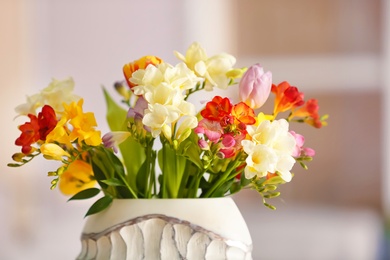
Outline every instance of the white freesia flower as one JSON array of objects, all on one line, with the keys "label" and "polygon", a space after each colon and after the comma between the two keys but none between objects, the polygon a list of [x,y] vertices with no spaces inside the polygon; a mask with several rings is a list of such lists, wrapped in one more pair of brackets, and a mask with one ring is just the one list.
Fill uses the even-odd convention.
[{"label": "white freesia flower", "polygon": [[172,128],[183,116],[189,119],[182,120],[179,128],[181,133],[176,133],[176,136],[183,140],[184,134],[188,129],[196,128],[197,123],[195,106],[191,103],[185,101],[185,91],[194,87],[201,79],[182,62],[174,66],[167,63],[162,63],[156,66],[150,65],[145,69],[140,69],[134,72],[130,81],[136,85],[133,89],[134,93],[138,95],[143,95],[144,99],[148,102],[148,109],[144,110],[143,124],[151,129],[152,136],[156,137],[162,132],[167,139],[171,140],[173,136]]},{"label": "white freesia flower", "polygon": [[155,88],[163,83],[169,86],[173,89],[178,89],[182,91],[193,88],[196,84],[202,80],[201,78],[197,77],[193,71],[188,68],[186,64],[180,63],[175,66],[173,66],[167,63],[161,63],[156,66],[150,65],[145,69],[140,69],[134,72],[130,81],[137,85],[132,89],[136,95],[143,95],[147,92],[151,91]]},{"label": "white freesia flower", "polygon": [[171,138],[172,132],[171,128],[171,124],[179,119],[180,113],[176,107],[169,105],[162,105],[157,103],[149,106],[149,108],[145,110],[145,114],[142,121],[144,125],[150,127],[152,136],[157,137],[163,131],[164,135],[169,139]]},{"label": "white freesia flower", "polygon": [[14,108],[19,115],[36,114],[36,109],[40,108],[45,104],[50,105],[54,109],[56,113],[60,113],[64,111],[63,102],[68,104],[72,102],[76,102],[81,98],[78,96],[73,94],[74,82],[72,78],[68,78],[64,80],[53,79],[51,83],[38,94],[31,96],[27,97],[27,102]]},{"label": "white freesia flower", "polygon": [[36,94],[32,96],[27,96],[27,102],[23,104],[19,105],[15,108],[16,113],[20,116],[21,115],[36,114],[36,109],[43,106],[44,102],[42,97],[40,94]]},{"label": "white freesia flower", "polygon": [[247,165],[245,169],[245,177],[249,179],[257,175],[259,177],[264,177],[268,172],[273,173],[277,173],[282,177],[284,181],[289,182],[292,177],[290,170],[291,170],[295,162],[295,160],[292,155],[295,147],[295,139],[288,130],[289,125],[285,118],[271,122],[268,120],[263,121],[258,127],[248,127],[248,132],[252,139],[253,140],[243,140],[242,143],[244,150],[248,155],[246,161]]},{"label": "white freesia flower", "polygon": [[199,45],[201,44],[194,42],[188,49],[185,56],[178,52],[174,52],[177,58],[185,62],[189,68],[195,71],[197,75],[206,78],[205,90],[211,90],[216,87],[223,89],[227,88],[230,80],[227,76],[227,72],[233,69],[233,67],[236,62],[236,58],[229,54],[224,53],[213,56],[209,58],[206,53],[204,49]]}]

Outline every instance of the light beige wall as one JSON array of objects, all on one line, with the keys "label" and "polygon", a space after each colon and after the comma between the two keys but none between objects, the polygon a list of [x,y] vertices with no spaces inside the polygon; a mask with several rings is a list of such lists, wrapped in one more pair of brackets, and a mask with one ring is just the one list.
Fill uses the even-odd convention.
[{"label": "light beige wall", "polygon": [[319,53],[332,54],[380,52],[381,18],[381,0],[329,0],[323,1],[301,0],[242,0],[236,2],[238,18],[238,55],[251,55],[255,54],[264,55],[272,54],[278,56],[282,55],[311,54],[319,55]]}]

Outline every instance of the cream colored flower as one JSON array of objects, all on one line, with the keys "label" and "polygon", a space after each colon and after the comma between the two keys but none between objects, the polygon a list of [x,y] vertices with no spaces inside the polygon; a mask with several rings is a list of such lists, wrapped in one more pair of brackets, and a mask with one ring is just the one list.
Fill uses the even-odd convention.
[{"label": "cream colored flower", "polygon": [[18,115],[23,115],[32,114],[36,115],[36,109],[37,109],[45,105],[49,105],[55,110],[56,114],[63,112],[64,108],[62,103],[70,103],[74,101],[79,101],[80,97],[73,94],[74,82],[72,78],[68,78],[64,80],[59,80],[53,79],[51,83],[39,93],[31,96],[27,96],[27,102],[16,107],[15,110]]},{"label": "cream colored flower", "polygon": [[53,79],[49,86],[41,91],[41,95],[45,101],[45,103],[49,105],[57,112],[61,112],[64,110],[63,103],[68,104],[72,102],[76,102],[81,98],[73,94],[74,85],[75,85],[73,78],[68,78],[64,80],[59,80]]},{"label": "cream colored flower", "polygon": [[173,89],[177,89],[181,91],[193,88],[201,79],[196,76],[193,71],[188,68],[185,63],[180,63],[175,66],[173,66],[167,63],[162,63],[156,66],[150,65],[145,69],[140,69],[134,72],[130,80],[132,83],[137,85],[132,89],[136,95],[143,95],[148,92],[153,91],[153,89],[163,84],[168,86]]},{"label": "cream colored flower", "polygon": [[204,50],[199,43],[195,42],[188,49],[185,56],[178,52],[174,52],[177,58],[181,60],[186,63],[188,67],[194,71],[197,75],[205,79],[205,90],[212,90],[214,86],[225,90],[229,86],[230,79],[227,75],[228,72],[232,70],[234,65],[236,61],[235,57],[229,54],[223,53],[213,56],[209,58]]},{"label": "cream colored flower", "polygon": [[179,110],[175,107],[170,105],[162,105],[157,103],[153,105],[150,105],[146,111],[145,109],[145,114],[142,121],[144,125],[150,127],[152,136],[156,138],[163,131],[164,135],[170,140],[171,139],[172,131],[171,127],[172,123],[178,121],[180,114]]},{"label": "cream colored flower", "polygon": [[252,140],[243,140],[242,143],[244,150],[248,155],[246,161],[247,165],[245,169],[245,177],[249,179],[255,176],[263,177],[268,173],[277,173],[282,177],[284,181],[289,182],[292,177],[290,170],[291,170],[295,162],[293,155],[295,144],[295,139],[288,130],[289,124],[285,119],[272,121],[266,120],[262,121],[258,127],[248,127],[248,133],[252,138]]}]

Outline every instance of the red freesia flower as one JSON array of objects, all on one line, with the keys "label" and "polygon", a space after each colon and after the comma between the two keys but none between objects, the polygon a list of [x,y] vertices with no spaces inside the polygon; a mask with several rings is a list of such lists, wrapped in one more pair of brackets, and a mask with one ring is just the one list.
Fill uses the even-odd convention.
[{"label": "red freesia flower", "polygon": [[45,105],[42,109],[42,110],[38,115],[38,121],[39,127],[40,139],[44,141],[46,140],[46,136],[54,129],[57,124],[57,121],[55,112],[53,108],[47,105]]},{"label": "red freesia flower", "polygon": [[301,92],[299,92],[297,87],[291,86],[290,85],[287,81],[280,83],[277,87],[274,83],[272,86],[272,92],[276,95],[274,107],[274,115],[278,114],[279,112],[283,112],[296,107],[300,106],[304,104],[304,94]]},{"label": "red freesia flower", "polygon": [[27,122],[19,126],[19,130],[23,133],[15,140],[15,144],[22,147],[22,153],[26,154],[30,153],[32,149],[31,145],[35,143],[40,140],[45,141],[48,134],[54,129],[57,124],[56,114],[53,108],[47,105],[45,105],[42,110],[38,115],[38,117],[29,113],[28,117],[30,118],[30,122]]},{"label": "red freesia flower", "polygon": [[15,145],[20,146],[22,146],[22,153],[26,154],[30,153],[32,149],[31,145],[39,140],[40,140],[39,126],[38,119],[35,115],[29,114],[28,115],[29,119],[30,117],[30,122],[27,122],[22,125],[19,126],[19,130],[22,132],[20,136],[15,140]]},{"label": "red freesia flower", "polygon": [[229,99],[227,98],[223,98],[219,96],[215,96],[211,101],[207,103],[205,108],[201,112],[202,117],[212,121],[218,121],[228,123],[230,119],[232,108],[233,107]]}]

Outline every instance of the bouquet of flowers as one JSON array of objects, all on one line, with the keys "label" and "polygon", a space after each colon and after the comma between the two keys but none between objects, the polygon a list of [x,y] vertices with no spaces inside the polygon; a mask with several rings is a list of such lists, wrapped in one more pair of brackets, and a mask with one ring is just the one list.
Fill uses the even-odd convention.
[{"label": "bouquet of flowers", "polygon": [[[305,123],[316,128],[324,127],[327,116],[318,115],[319,107],[315,98],[304,101],[304,94],[287,82],[273,85],[271,72],[267,72],[258,64],[245,68],[234,68],[236,59],[231,55],[224,53],[209,57],[199,43],[193,43],[185,53],[174,52],[180,63],[172,65],[155,56],[146,56],[123,66],[124,80],[113,84],[122,102],[115,102],[108,91],[103,89],[107,107],[106,118],[111,131],[101,136],[93,112],[83,112],[83,99],[73,93],[74,83],[72,79],[54,80],[39,93],[28,97],[26,103],[16,107],[17,116],[27,116],[29,120],[18,127],[21,133],[14,143],[22,149],[13,155],[13,162],[7,166],[20,167],[41,154],[46,160],[57,160],[60,164],[57,169],[48,173],[51,178],[51,188],[58,186],[62,193],[71,196],[70,200],[85,199],[101,194],[100,198],[91,206],[86,215],[94,214],[106,208],[116,198],[203,198],[227,196],[238,192],[242,189],[254,189],[261,195],[265,205],[273,209],[266,199],[279,196],[278,185],[291,181],[293,175],[291,171],[296,161],[306,169],[305,161],[310,161],[315,154],[314,150],[304,146],[304,137],[288,128],[291,122]],[[239,103],[233,104],[230,98],[210,95],[215,88],[226,89],[232,85],[238,85]],[[272,113],[256,112],[266,101],[272,92],[274,96],[274,107]],[[199,90],[205,93],[203,100],[190,102],[190,97]],[[196,112],[195,103],[203,108]]]}]

